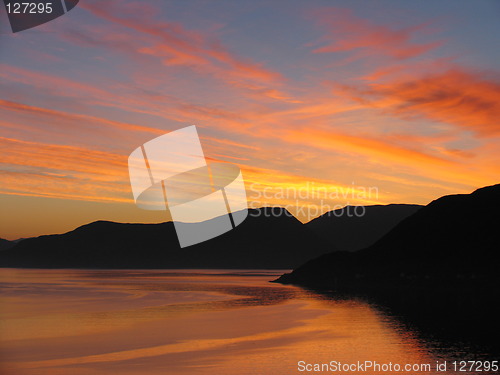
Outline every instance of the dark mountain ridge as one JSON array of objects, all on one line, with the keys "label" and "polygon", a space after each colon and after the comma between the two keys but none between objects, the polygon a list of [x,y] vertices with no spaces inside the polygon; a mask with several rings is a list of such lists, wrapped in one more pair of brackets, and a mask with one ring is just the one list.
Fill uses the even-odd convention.
[{"label": "dark mountain ridge", "polygon": [[392,230],[373,245],[359,251],[329,253],[309,261],[292,272],[281,276],[276,282],[305,286],[334,298],[339,296],[356,297],[382,307],[411,327],[417,327],[422,334],[454,342],[465,340],[468,344],[481,347],[481,351],[500,354],[500,342],[497,337],[500,330],[500,305],[498,301],[500,297],[500,231],[500,184],[479,189],[470,194],[451,195],[439,198],[402,221]]},{"label": "dark mountain ridge", "polygon": [[15,245],[15,243],[14,241],[10,241],[2,238],[0,238],[0,251],[9,249]]},{"label": "dark mountain ridge", "polygon": [[[131,224],[99,221],[84,225],[64,234],[50,235],[24,239],[7,251],[0,255],[0,267],[69,268],[256,268],[287,269],[295,267],[313,258],[337,248],[326,240],[327,236],[319,236],[318,232],[301,223],[285,209],[276,206],[249,210],[249,217],[240,225],[231,231],[206,242],[182,249],[179,246],[173,222],[154,224]],[[394,220],[393,205],[377,206],[376,219],[372,213],[370,220],[385,224],[385,228],[389,227]],[[352,233],[359,220],[345,220],[342,231]],[[367,238],[371,242],[375,235],[365,226],[358,237]],[[326,234],[335,229],[336,222],[323,226]],[[370,206],[365,212],[374,212]],[[384,231],[384,224],[379,227]]]},{"label": "dark mountain ridge", "polygon": [[498,275],[500,240],[498,229],[500,225],[500,184],[479,189],[470,194],[449,195],[439,198],[400,222],[392,230],[371,246],[353,253],[341,252],[329,253],[308,262],[291,273],[282,276],[278,281],[280,282],[314,286],[353,285],[394,282],[401,283],[440,279],[450,282],[466,279],[479,279]]},{"label": "dark mountain ridge", "polygon": [[99,221],[84,225],[64,234],[48,235],[23,240],[11,249],[3,251],[0,255],[0,267],[52,268],[260,268],[283,269],[292,268],[329,250],[328,244],[318,237],[284,209],[275,207],[249,210],[249,216],[241,225],[223,235],[202,243],[180,249],[173,222],[154,224],[131,224]]},{"label": "dark mountain ridge", "polygon": [[390,204],[388,205],[352,206],[348,206],[332,211],[330,211],[308,222],[306,226],[312,230],[319,236],[328,242],[338,250],[345,251],[353,251],[362,249],[370,246],[386,234],[405,218],[413,214],[423,207],[422,205],[402,204]]}]

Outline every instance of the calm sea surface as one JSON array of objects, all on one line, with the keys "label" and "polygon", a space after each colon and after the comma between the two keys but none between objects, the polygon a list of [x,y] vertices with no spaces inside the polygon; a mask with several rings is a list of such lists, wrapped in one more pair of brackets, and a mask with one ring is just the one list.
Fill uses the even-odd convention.
[{"label": "calm sea surface", "polygon": [[[368,368],[339,372],[327,367],[331,361],[345,365],[368,361],[381,365],[420,366],[431,365],[431,372],[425,368],[399,372],[410,374],[436,374],[436,361],[448,363],[446,374],[454,373],[452,361],[482,358],[481,354],[459,344],[453,346],[422,338],[379,308],[362,301],[330,298],[296,287],[268,283],[283,272],[273,271],[183,270],[179,271],[131,270],[24,270],[0,269],[0,373],[5,374],[222,374],[353,374],[391,373],[385,368],[378,371]],[[315,364],[322,365],[321,371],[309,371]]]}]

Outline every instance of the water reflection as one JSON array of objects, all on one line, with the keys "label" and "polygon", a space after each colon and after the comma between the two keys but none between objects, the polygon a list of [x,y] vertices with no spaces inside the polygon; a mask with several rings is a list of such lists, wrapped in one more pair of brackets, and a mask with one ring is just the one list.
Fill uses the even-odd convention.
[{"label": "water reflection", "polygon": [[[0,348],[2,374],[248,374],[299,374],[298,362],[313,363],[372,361],[380,363],[425,364],[469,358],[470,352],[461,353],[438,342],[420,339],[416,333],[380,309],[360,300],[334,298],[299,288],[268,283],[282,271],[229,271],[213,270],[159,271],[115,270],[111,271],[65,270],[2,270],[0,277],[2,303],[1,307]],[[418,373],[435,373],[434,369]]]}]

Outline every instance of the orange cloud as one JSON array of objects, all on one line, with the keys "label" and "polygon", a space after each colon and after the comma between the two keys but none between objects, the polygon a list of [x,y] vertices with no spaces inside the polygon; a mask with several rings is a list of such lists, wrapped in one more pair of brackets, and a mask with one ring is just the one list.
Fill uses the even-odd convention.
[{"label": "orange cloud", "polygon": [[126,156],[79,147],[32,142],[0,137],[0,146],[2,153],[3,182],[0,189],[0,193],[67,198],[81,200],[131,202],[131,195],[128,180],[127,160]]},{"label": "orange cloud", "polygon": [[[450,184],[469,184],[472,177],[476,182],[485,181],[491,182],[487,175],[471,171],[462,165],[451,155],[435,152],[428,148],[421,149],[422,145],[415,145],[411,147],[399,142],[379,139],[369,136],[356,136],[343,133],[337,130],[308,129],[292,129],[282,136],[289,142],[304,145],[331,152],[340,153],[349,160],[349,155],[360,163],[358,170],[363,171],[362,165],[364,160],[381,168],[386,168],[393,173],[397,171],[406,171],[418,176],[426,176],[441,179],[446,178]],[[332,157],[330,163],[335,162],[335,157]]]},{"label": "orange cloud", "polygon": [[143,132],[155,134],[163,134],[165,131],[155,128],[144,126],[120,122],[92,116],[88,115],[76,114],[37,107],[0,99],[0,108],[6,110],[32,114],[36,116],[42,116],[62,118],[67,121],[77,121],[81,124],[92,123],[98,123],[98,124],[121,130],[137,132]]},{"label": "orange cloud", "polygon": [[70,174],[74,172],[85,174],[85,179],[91,176],[94,180],[98,179],[108,181],[116,180],[117,177],[122,178],[127,175],[127,156],[80,147],[63,145],[47,144],[45,143],[22,141],[23,140],[0,137],[0,146],[5,152],[2,153],[2,163],[16,166],[45,168],[51,174],[56,174],[61,176]]},{"label": "orange cloud", "polygon": [[263,91],[267,96],[279,99],[290,97],[275,88],[283,79],[280,73],[264,67],[262,64],[253,62],[230,52],[214,35],[188,30],[178,23],[173,22],[155,21],[151,9],[144,10],[136,8],[132,18],[130,12],[124,8],[123,4],[115,1],[106,2],[87,2],[81,6],[96,16],[134,31],[141,36],[154,37],[148,46],[137,48],[136,52],[161,58],[164,65],[171,66],[179,65],[191,68],[195,71],[201,71],[239,88],[247,89],[253,87],[248,82],[257,82],[265,86]]},{"label": "orange cloud", "polygon": [[297,131],[291,130],[285,135],[286,139],[293,141],[304,142],[316,145],[319,147],[327,147],[333,149],[339,149],[351,153],[359,153],[374,157],[379,157],[393,162],[409,164],[418,163],[430,163],[442,165],[448,165],[453,164],[451,161],[419,151],[410,149],[369,137],[363,137],[344,134],[335,131],[313,130],[309,129],[305,131]]},{"label": "orange cloud", "polygon": [[486,137],[500,135],[500,78],[488,80],[477,74],[469,73],[459,69],[452,69],[440,74],[407,80],[378,84],[371,84],[365,87],[341,86],[344,94],[368,106],[375,107],[399,116],[407,118],[412,116],[423,117],[459,126],[464,129],[472,131],[478,135]]},{"label": "orange cloud", "polygon": [[151,115],[163,119],[185,123],[191,123],[202,122],[211,126],[237,129],[243,126],[245,122],[252,114],[244,108],[240,108],[237,112],[221,108],[217,105],[206,105],[196,104],[168,95],[143,91],[137,92],[126,90],[116,91],[116,84],[103,79],[99,88],[73,80],[49,74],[44,74],[3,64],[0,64],[0,76],[7,81],[19,83],[32,87],[36,90],[43,88],[49,91],[50,95],[55,98],[60,97],[67,101],[73,98],[76,106],[83,110],[97,106],[115,108],[130,113]]},{"label": "orange cloud", "polygon": [[323,42],[327,44],[317,48],[312,52],[319,53],[346,52],[347,51],[362,50],[361,56],[372,55],[382,55],[397,59],[408,59],[425,53],[441,45],[442,41],[426,43],[417,43],[412,41],[416,33],[425,29],[429,25],[423,25],[401,28],[401,29],[375,24],[365,19],[355,17],[350,9],[328,8],[315,13],[319,21],[320,25],[327,28],[329,35],[325,36]]},{"label": "orange cloud", "polygon": [[[3,182],[0,193],[93,201],[124,202],[133,203],[128,180],[127,156],[80,147],[23,141],[16,139],[0,137],[0,149],[5,151],[2,156],[3,172]],[[335,204],[341,204],[338,199],[326,198],[320,202],[314,191],[318,190],[331,192],[340,191],[347,193],[353,190],[353,194],[358,192],[355,187],[332,182],[326,179],[311,179],[270,168],[254,167],[243,167],[250,200],[253,206],[266,205],[287,205],[293,211],[304,205],[323,205],[323,211],[314,210],[316,216]],[[284,189],[301,190],[308,189],[311,183],[316,186],[306,193],[313,195],[298,198],[294,196],[283,196]],[[353,196],[350,203],[378,203],[378,191],[376,197]],[[236,159],[240,161],[249,159],[211,153],[209,160],[219,162],[223,159]],[[301,216],[301,220],[309,221],[312,217]],[[264,196],[261,191],[267,192]]]}]

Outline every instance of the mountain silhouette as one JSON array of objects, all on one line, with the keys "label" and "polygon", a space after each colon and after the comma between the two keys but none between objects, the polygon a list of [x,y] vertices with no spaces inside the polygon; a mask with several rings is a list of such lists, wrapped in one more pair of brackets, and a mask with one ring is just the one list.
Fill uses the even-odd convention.
[{"label": "mountain silhouette", "polygon": [[407,325],[419,327],[419,331],[432,337],[438,336],[448,340],[465,340],[490,352],[500,352],[500,342],[497,335],[500,330],[500,306],[497,302],[500,298],[499,252],[500,248],[500,184],[475,190],[472,194],[450,195],[437,199],[402,221],[373,245],[355,252],[340,251],[323,255],[307,262],[290,273],[283,275],[274,282],[300,285],[335,298],[341,296],[358,297],[380,306],[391,312]]},{"label": "mountain silhouette", "polygon": [[475,190],[472,194],[464,194],[444,196],[430,203],[402,221],[378,241],[367,248],[354,252],[337,252],[326,254],[303,265],[292,272],[281,277],[279,282],[316,286],[347,286],[380,283],[430,283],[434,281],[447,282],[455,282],[459,280],[475,280],[496,276],[498,272],[500,243],[500,235],[498,231],[500,224],[500,184]]},{"label": "mountain silhouette", "polygon": [[328,212],[308,222],[306,226],[332,245],[336,250],[349,251],[353,251],[368,247],[374,243],[386,234],[400,222],[407,217],[418,211],[423,206],[419,205],[403,204],[391,204],[387,205],[355,206],[347,206],[343,208]]},{"label": "mountain silhouette", "polygon": [[299,265],[330,250],[329,245],[284,209],[276,207],[250,209],[247,219],[237,227],[223,235],[202,243],[180,249],[173,222],[154,224],[131,224],[101,221],[91,223],[64,234],[49,235],[25,239],[13,247],[0,253],[0,267],[64,268],[251,268],[289,269]]},{"label": "mountain silhouette", "polygon": [[15,245],[15,242],[11,241],[1,238],[0,239],[0,251],[9,249]]}]

